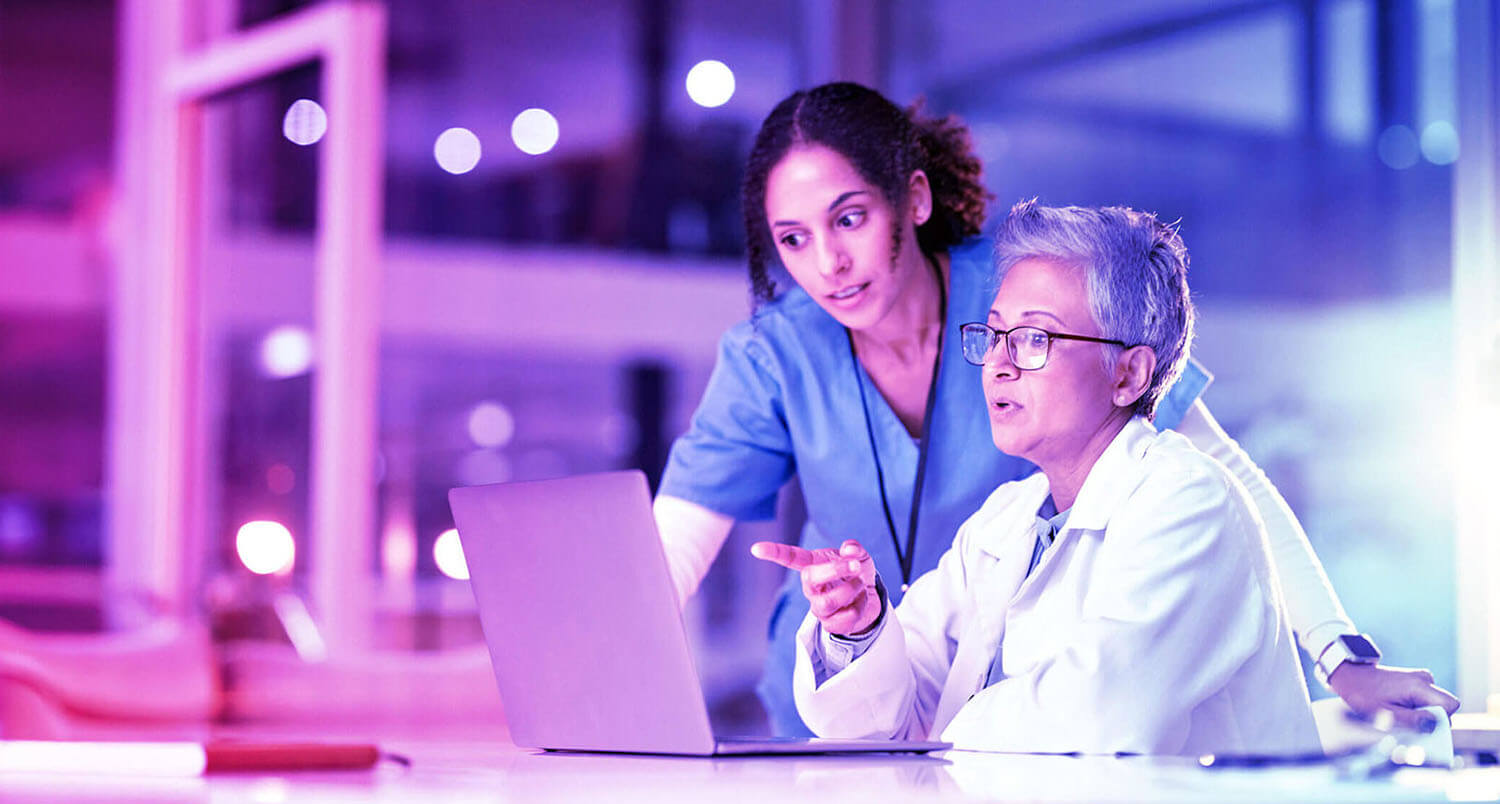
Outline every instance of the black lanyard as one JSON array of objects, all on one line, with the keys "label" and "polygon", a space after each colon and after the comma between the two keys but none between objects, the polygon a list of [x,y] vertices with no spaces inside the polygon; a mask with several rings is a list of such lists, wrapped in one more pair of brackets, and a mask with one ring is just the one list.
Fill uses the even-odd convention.
[{"label": "black lanyard", "polygon": [[940,324],[938,341],[928,391],[919,445],[919,453],[909,517],[907,545],[904,552],[896,530],[887,495],[881,462],[851,333],[846,331],[869,442],[874,461],[882,506],[890,537],[899,562],[902,580],[901,591],[905,592],[911,581],[912,566],[914,561],[919,514],[932,429],[946,322],[946,287],[940,270],[933,259],[932,264],[940,296],[939,320]]}]

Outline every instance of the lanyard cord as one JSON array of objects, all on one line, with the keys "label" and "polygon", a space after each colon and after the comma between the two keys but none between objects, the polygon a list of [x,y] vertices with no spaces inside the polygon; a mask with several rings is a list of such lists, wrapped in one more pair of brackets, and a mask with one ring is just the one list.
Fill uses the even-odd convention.
[{"label": "lanyard cord", "polygon": [[888,531],[900,565],[903,593],[910,584],[915,552],[917,529],[933,420],[943,345],[943,331],[946,327],[946,307],[947,289],[935,260],[929,256],[937,282],[940,300],[939,318],[940,322],[939,336],[928,391],[919,446],[918,460],[909,517],[907,546],[904,552],[896,530],[887,495],[881,462],[851,333],[845,328],[868,437],[877,474],[877,482]]}]

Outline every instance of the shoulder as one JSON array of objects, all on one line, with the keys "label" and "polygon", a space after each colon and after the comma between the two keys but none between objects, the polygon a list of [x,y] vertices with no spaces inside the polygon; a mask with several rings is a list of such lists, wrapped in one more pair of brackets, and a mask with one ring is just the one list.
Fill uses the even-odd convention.
[{"label": "shoulder", "polygon": [[995,290],[994,282],[993,250],[988,238],[977,237],[967,239],[949,249],[948,254],[950,281],[949,303],[950,307],[950,321],[957,323],[983,319],[993,299]]},{"label": "shoulder", "polygon": [[742,342],[758,341],[768,346],[774,346],[786,341],[800,340],[806,332],[823,328],[824,320],[832,321],[831,317],[824,311],[799,287],[794,286],[773,299],[759,305],[749,318],[738,323],[726,333],[726,338],[734,338]]},{"label": "shoulder", "polygon": [[1227,477],[1228,473],[1215,459],[1200,450],[1185,436],[1175,430],[1163,429],[1153,434],[1147,442],[1141,456],[1142,465],[1152,472],[1176,472],[1185,474],[1220,477]]},{"label": "shoulder", "polygon": [[738,323],[725,332],[720,344],[721,360],[730,358],[731,353],[741,353],[765,368],[805,364],[820,365],[825,361],[844,353],[847,348],[843,328],[798,287],[793,287],[771,301],[763,303],[749,318]]},{"label": "shoulder", "polygon": [[1173,430],[1161,430],[1151,439],[1141,458],[1141,490],[1150,498],[1170,497],[1180,500],[1188,496],[1200,505],[1230,509],[1243,507],[1245,493],[1237,481],[1223,464],[1194,446],[1188,438]]}]

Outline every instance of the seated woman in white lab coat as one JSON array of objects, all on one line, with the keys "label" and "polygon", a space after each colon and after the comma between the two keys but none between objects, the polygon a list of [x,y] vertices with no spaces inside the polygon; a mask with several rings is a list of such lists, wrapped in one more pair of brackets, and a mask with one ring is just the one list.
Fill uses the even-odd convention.
[{"label": "seated woman in white lab coat", "polygon": [[1159,432],[1149,423],[1157,402],[1184,365],[1195,316],[1186,281],[1187,253],[1177,233],[1150,215],[1123,208],[1050,208],[1018,203],[1001,228],[996,248],[998,289],[986,321],[962,326],[964,355],[980,369],[995,447],[1037,463],[1040,473],[1000,486],[963,526],[937,568],[914,582],[900,607],[892,611],[864,547],[851,539],[835,552],[759,542],[753,554],[799,570],[812,609],[800,632],[794,684],[799,713],[817,735],[847,737],[941,738],[960,748],[997,751],[1185,753],[1316,750],[1317,736],[1263,528],[1245,491],[1226,469],[1171,430]]}]

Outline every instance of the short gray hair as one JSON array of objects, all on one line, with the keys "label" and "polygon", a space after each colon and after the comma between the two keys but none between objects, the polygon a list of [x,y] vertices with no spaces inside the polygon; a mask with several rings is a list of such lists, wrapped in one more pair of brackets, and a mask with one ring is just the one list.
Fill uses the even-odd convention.
[{"label": "short gray hair", "polygon": [[[1103,337],[1152,348],[1158,361],[1147,390],[1136,403],[1133,412],[1153,418],[1159,401],[1181,374],[1194,333],[1196,314],[1187,283],[1188,253],[1175,227],[1161,222],[1154,215],[1123,207],[1045,207],[1033,199],[1016,204],[998,229],[995,246],[996,288],[1012,266],[1026,259],[1041,259],[1084,270],[1090,312]],[[1120,351],[1105,349],[1105,367],[1112,372]]]}]

